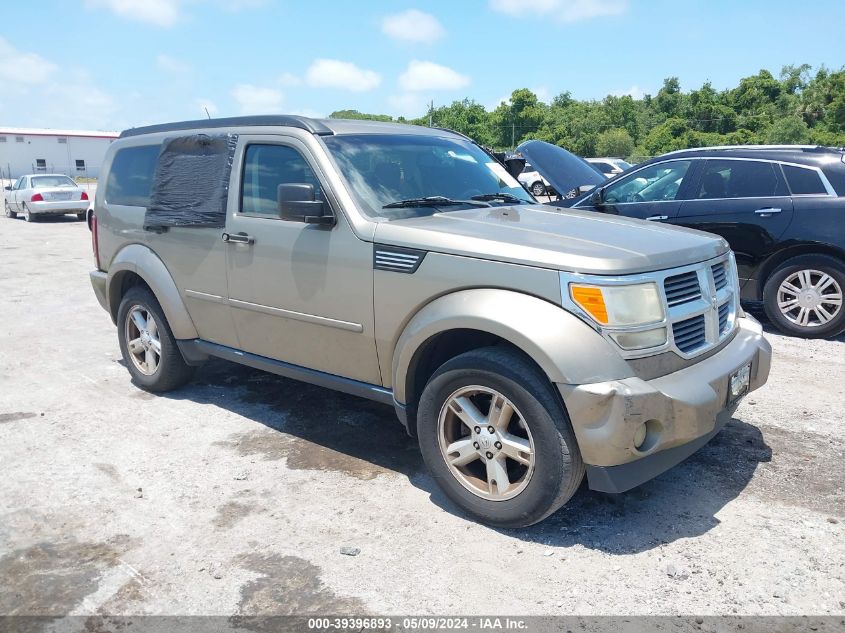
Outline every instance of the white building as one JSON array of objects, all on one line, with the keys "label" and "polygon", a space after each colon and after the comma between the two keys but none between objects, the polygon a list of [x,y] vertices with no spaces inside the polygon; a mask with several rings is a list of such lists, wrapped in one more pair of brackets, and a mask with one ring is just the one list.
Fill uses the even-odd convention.
[{"label": "white building", "polygon": [[120,135],[115,132],[19,128],[0,128],[0,178],[14,180],[25,174],[42,172],[49,173],[60,173],[75,177],[97,178],[103,158],[110,143]]}]

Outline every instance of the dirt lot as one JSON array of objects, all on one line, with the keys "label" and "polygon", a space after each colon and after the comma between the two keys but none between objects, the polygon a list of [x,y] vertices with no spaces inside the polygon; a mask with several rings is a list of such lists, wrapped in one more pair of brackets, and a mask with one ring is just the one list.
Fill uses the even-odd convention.
[{"label": "dirt lot", "polygon": [[[0,218],[3,240],[0,312],[0,614],[350,614],[844,614],[845,605],[845,462],[843,458],[845,341],[803,341],[769,334],[776,353],[769,385],[749,397],[723,432],[689,461],[634,491],[615,497],[582,489],[565,509],[537,527],[515,531],[493,530],[467,520],[434,488],[417,451],[388,408],[218,361],[202,369],[192,386],[162,398],[133,387],[121,360],[114,326],[96,302],[86,275],[93,264],[86,225],[69,218],[32,224]],[[343,546],[361,549],[357,557],[339,553]]]}]

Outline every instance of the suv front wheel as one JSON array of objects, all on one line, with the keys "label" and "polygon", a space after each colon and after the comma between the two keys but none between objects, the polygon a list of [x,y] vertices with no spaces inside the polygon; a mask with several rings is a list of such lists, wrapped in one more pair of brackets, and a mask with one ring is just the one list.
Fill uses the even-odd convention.
[{"label": "suv front wheel", "polygon": [[489,525],[512,528],[528,526],[541,521],[559,508],[576,492],[584,474],[584,465],[567,415],[547,378],[520,354],[507,348],[489,347],[461,354],[440,367],[426,385],[419,403],[417,428],[422,455],[433,477],[449,498],[468,514]]},{"label": "suv front wheel", "polygon": [[135,383],[143,389],[154,392],[164,392],[180,387],[190,380],[195,369],[186,364],[182,357],[162,309],[152,292],[143,286],[134,286],[127,291],[120,304],[118,311],[118,333],[121,352],[127,367]]},{"label": "suv front wheel", "polygon": [[836,258],[824,255],[801,255],[786,261],[771,274],[764,287],[764,305],[767,316],[783,333],[806,338],[819,338],[835,336],[845,330],[845,309],[843,305],[843,291],[845,287],[845,264]]}]

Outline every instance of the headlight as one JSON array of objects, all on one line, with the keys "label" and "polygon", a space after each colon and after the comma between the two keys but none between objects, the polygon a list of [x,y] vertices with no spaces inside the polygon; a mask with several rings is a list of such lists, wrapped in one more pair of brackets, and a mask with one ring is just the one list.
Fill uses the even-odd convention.
[{"label": "headlight", "polygon": [[652,282],[629,285],[598,285],[571,283],[569,289],[572,300],[598,323],[603,326],[616,327],[639,326],[662,322],[665,317],[657,285]]}]

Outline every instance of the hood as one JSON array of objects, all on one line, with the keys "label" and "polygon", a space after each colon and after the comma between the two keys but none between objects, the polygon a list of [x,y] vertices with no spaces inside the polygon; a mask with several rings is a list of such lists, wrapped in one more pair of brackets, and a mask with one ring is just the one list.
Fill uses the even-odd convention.
[{"label": "hood", "polygon": [[537,172],[562,196],[566,196],[568,192],[575,190],[582,186],[599,186],[608,180],[595,167],[584,160],[562,148],[543,141],[531,140],[520,144],[516,151],[522,154]]},{"label": "hood", "polygon": [[559,209],[538,205],[516,205],[440,212],[430,216],[382,221],[376,227],[374,240],[378,243],[580,273],[601,274],[626,274],[652,271],[680,266],[707,260],[727,252],[728,246],[724,240],[708,233],[641,220],[572,209]]}]

